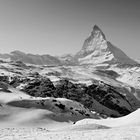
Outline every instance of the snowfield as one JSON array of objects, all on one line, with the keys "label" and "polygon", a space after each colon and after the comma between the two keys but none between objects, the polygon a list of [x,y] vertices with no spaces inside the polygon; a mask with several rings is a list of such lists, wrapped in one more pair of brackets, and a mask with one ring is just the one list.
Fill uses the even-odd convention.
[{"label": "snowfield", "polygon": [[76,130],[58,131],[49,131],[45,128],[39,128],[41,127],[35,128],[1,128],[0,131],[0,139],[3,140],[57,140],[55,139],[60,140],[139,140],[140,138],[140,127],[136,126],[134,127],[126,127],[107,129],[98,129],[94,130],[90,127],[88,127],[92,129],[82,130]]}]

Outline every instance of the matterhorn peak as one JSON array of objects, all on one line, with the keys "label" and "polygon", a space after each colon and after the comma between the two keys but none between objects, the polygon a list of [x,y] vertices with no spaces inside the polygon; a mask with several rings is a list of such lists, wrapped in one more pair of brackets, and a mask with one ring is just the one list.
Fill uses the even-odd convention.
[{"label": "matterhorn peak", "polygon": [[100,30],[101,32],[101,29],[99,28],[100,27],[95,24],[93,28],[93,30]]},{"label": "matterhorn peak", "polygon": [[105,43],[106,41],[105,35],[104,34],[100,28],[96,25],[93,27],[93,29],[89,37],[86,39],[82,48],[84,51],[89,52],[93,51],[95,48],[96,47],[101,45]]},{"label": "matterhorn peak", "polygon": [[104,34],[100,28],[96,25],[95,24],[91,33],[91,36],[98,37],[103,37],[101,38],[106,39]]},{"label": "matterhorn peak", "polygon": [[101,29],[96,25],[95,24],[90,35],[84,42],[82,49],[75,55],[76,59],[81,63],[79,64],[91,64],[106,63],[104,62],[112,64],[116,63],[131,64],[136,64],[136,62],[130,58],[121,50],[113,45],[108,41],[107,41],[105,36]]},{"label": "matterhorn peak", "polygon": [[80,57],[84,57],[89,54],[95,50],[95,48],[103,46],[103,44],[107,42],[104,34],[100,28],[96,25],[94,25],[93,29],[89,37],[85,40],[81,51],[77,53],[77,55],[75,56]]}]

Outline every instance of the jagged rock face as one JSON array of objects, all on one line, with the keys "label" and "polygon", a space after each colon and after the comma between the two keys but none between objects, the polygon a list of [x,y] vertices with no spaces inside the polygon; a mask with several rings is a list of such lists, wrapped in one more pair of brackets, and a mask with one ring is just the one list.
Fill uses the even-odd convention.
[{"label": "jagged rock face", "polygon": [[[134,97],[129,97],[129,95],[126,95],[122,92],[117,91],[117,88],[106,84],[104,83],[99,83],[101,82],[94,84],[88,87],[88,88],[86,92],[89,95],[101,104],[106,107],[112,110],[116,111],[121,115],[126,115],[133,111],[137,109],[138,105],[137,107],[138,103],[137,105],[133,105],[133,102],[132,104],[131,100],[135,101],[137,100],[132,98]],[[114,115],[113,113],[112,116]],[[97,107],[96,109],[98,109]],[[106,113],[106,110],[105,111]]]},{"label": "jagged rock face", "polygon": [[86,86],[81,84],[75,84],[71,82],[66,79],[62,80],[58,81],[58,82],[55,86],[56,88],[55,93],[55,97],[62,97],[77,101],[79,101],[79,100],[84,94],[84,93]]},{"label": "jagged rock face", "polygon": [[[140,104],[134,96],[134,95],[127,93],[128,92],[127,91],[120,88],[120,89],[117,88],[106,84],[102,82],[98,81],[89,86],[87,86],[83,84],[76,84],[69,81],[70,80],[65,79],[58,81],[56,85],[54,86],[52,82],[48,79],[40,78],[32,80],[24,87],[23,91],[27,93],[32,96],[39,97],[50,97],[61,98],[65,98],[76,101],[82,104],[87,108],[92,111],[95,111],[101,114],[104,114],[108,116],[117,117],[126,115],[132,112],[137,109],[140,105]],[[126,92],[127,94],[125,95]]]},{"label": "jagged rock face", "polygon": [[50,80],[51,79],[43,78],[36,78],[38,79],[34,79],[26,83],[28,84],[21,90],[27,93],[32,96],[39,97],[53,97],[54,95],[55,88],[53,84]]},{"label": "jagged rock face", "polygon": [[114,46],[108,41],[107,41],[105,36],[103,32],[101,30],[97,25],[95,25],[91,34],[85,41],[82,48],[75,56],[78,60],[80,64],[93,64],[106,63],[110,64],[117,63],[125,64],[129,64],[133,65],[138,63],[128,57],[127,55],[118,48]]},{"label": "jagged rock face", "polygon": [[9,77],[7,76],[0,76],[0,81],[5,83],[9,83]]},{"label": "jagged rock face", "polygon": [[77,101],[81,103],[88,108],[93,111],[94,110],[102,114],[106,114],[106,115],[114,117],[123,116],[128,114],[137,109],[140,104],[138,102],[134,96],[130,94],[125,95],[126,91],[120,90],[122,89],[118,90],[121,92],[118,92],[116,87],[110,86],[104,83],[100,83],[100,81],[96,82],[89,86],[86,86],[82,84],[74,84],[66,80],[61,80],[56,86],[55,97],[61,97],[66,98]]}]

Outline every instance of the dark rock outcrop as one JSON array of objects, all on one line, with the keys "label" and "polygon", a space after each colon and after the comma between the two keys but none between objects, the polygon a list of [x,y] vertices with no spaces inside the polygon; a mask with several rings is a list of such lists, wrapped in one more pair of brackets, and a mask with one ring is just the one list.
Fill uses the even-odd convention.
[{"label": "dark rock outcrop", "polygon": [[[117,88],[106,84],[100,81],[96,82],[89,86],[88,86],[81,84],[74,84],[67,80],[61,80],[56,86],[55,97],[61,97],[66,98],[77,101],[83,104],[83,105],[91,110],[95,110],[100,113],[104,113],[110,116],[114,116],[114,117],[127,115],[128,114],[137,109],[139,105],[136,99],[133,95],[127,93],[125,96],[126,91],[118,89]],[[116,91],[119,90],[120,92]],[[136,104],[133,103],[135,102]],[[104,109],[99,109],[102,108]]]},{"label": "dark rock outcrop", "polygon": [[3,75],[0,76],[0,81],[5,83],[9,83],[9,78],[10,77]]},{"label": "dark rock outcrop", "polygon": [[34,79],[28,82],[26,86],[24,87],[23,91],[24,91],[30,95],[32,96],[39,97],[53,97],[54,95],[55,88],[53,84],[50,80],[51,79],[45,78],[37,78],[39,79]]},{"label": "dark rock outcrop", "polygon": [[31,95],[31,96],[40,97],[50,97],[61,98],[65,98],[76,101],[84,105],[84,106],[92,111],[95,111],[99,113],[104,114],[108,116],[117,117],[126,115],[136,110],[140,105],[138,101],[135,97],[135,96],[130,93],[125,89],[120,88],[111,86],[100,81],[93,82],[93,84],[89,86],[87,86],[83,84],[76,84],[71,82],[67,79],[63,79],[59,81],[58,82],[54,87],[53,83],[48,79],[44,78],[38,78],[40,79],[35,79],[30,81],[27,86],[24,87],[24,91]]}]

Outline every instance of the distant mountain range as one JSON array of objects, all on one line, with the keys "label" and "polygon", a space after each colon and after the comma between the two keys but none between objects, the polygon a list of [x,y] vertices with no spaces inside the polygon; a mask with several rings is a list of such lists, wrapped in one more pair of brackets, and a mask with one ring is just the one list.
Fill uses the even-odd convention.
[{"label": "distant mountain range", "polygon": [[41,55],[27,54],[20,51],[14,51],[9,54],[0,54],[0,58],[3,59],[7,59],[13,61],[21,61],[25,63],[40,65],[58,66],[59,65],[73,65],[92,64],[98,64],[102,63],[113,64],[117,64],[117,63],[121,64],[125,64],[134,65],[138,63],[130,58],[120,49],[111,44],[109,41],[107,41],[105,36],[101,29],[96,25],[95,25],[92,30],[91,34],[84,42],[82,49],[74,55],[70,55],[70,54],[57,57],[46,54],[45,55]]}]

